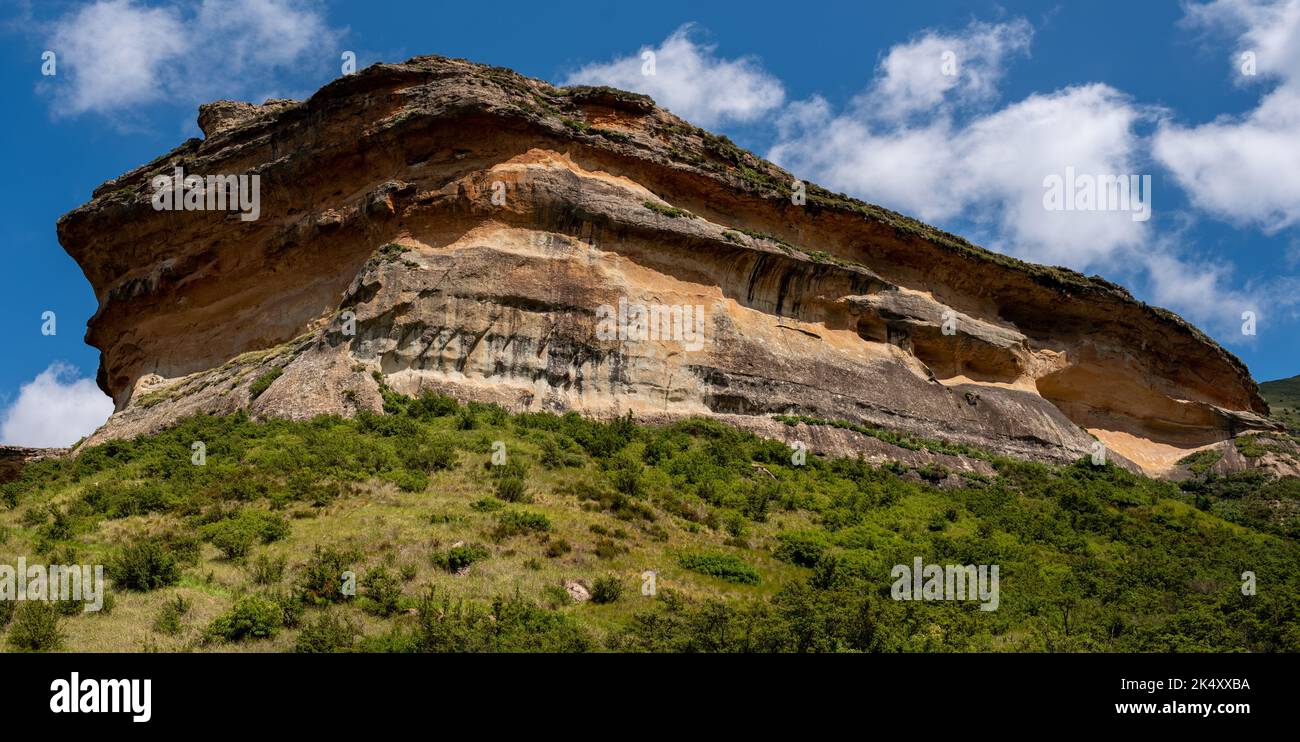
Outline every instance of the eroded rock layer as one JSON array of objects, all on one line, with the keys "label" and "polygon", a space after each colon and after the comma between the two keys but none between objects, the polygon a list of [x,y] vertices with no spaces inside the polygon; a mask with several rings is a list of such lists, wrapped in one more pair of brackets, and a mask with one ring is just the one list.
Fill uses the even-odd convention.
[{"label": "eroded rock layer", "polygon": [[[92,201],[59,221],[59,240],[82,267],[100,301],[86,340],[102,351],[98,381],[118,410],[91,441],[150,432],[185,414],[248,409],[255,414],[296,418],[380,408],[379,380],[404,393],[429,388],[510,408],[614,415],[629,410],[646,420],[713,414],[787,440],[805,427],[776,424],[773,414],[840,421],[1040,460],[1066,461],[1094,451],[1094,437],[1150,473],[1162,473],[1190,451],[1273,425],[1244,365],[1193,327],[1100,279],[1008,259],[904,217],[808,185],[805,204],[790,198],[794,176],[658,108],[643,96],[600,88],[558,88],[502,70],[434,56],[370,68],[327,85],[306,102],[214,103],[199,113],[205,136],[98,188]],[[155,211],[151,180],[181,167],[187,175],[259,175],[259,218],[245,221],[235,211]],[[854,448],[842,433],[817,435],[823,448]],[[862,450],[884,457],[879,439],[859,435]],[[939,447],[921,453],[953,465]],[[955,468],[979,466],[958,455]]]}]

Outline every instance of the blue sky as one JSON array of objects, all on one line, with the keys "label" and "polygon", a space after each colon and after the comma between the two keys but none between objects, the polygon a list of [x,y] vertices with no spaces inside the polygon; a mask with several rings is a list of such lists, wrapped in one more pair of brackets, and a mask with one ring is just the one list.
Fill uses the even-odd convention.
[{"label": "blue sky", "polygon": [[[0,226],[7,257],[0,284],[14,319],[0,377],[0,442],[66,445],[95,427],[110,410],[92,384],[98,354],[81,339],[96,305],[90,286],[54,237],[57,217],[88,200],[93,188],[199,134],[194,122],[198,103],[219,98],[303,97],[338,74],[342,51],[355,51],[359,66],[435,53],[501,65],[554,82],[602,82],[641,90],[689,120],[723,133],[807,179],[925,219],[996,250],[1101,275],[1129,286],[1138,297],[1183,314],[1245,360],[1259,381],[1300,374],[1300,279],[1300,1],[1126,2],[722,3],[310,2],[306,0],[7,2],[0,6],[0,77],[7,114],[0,122],[0,147],[10,175],[0,182],[6,212]],[[1151,218],[1137,222],[1129,212],[1053,212],[1042,207],[1043,180],[1068,166],[1081,173],[1151,175]],[[42,76],[42,52],[56,51],[57,74]],[[44,311],[57,314],[57,334],[41,334]],[[655,52],[655,75],[644,74],[642,52]],[[1255,335],[1243,333],[1242,312],[1255,313]]]}]

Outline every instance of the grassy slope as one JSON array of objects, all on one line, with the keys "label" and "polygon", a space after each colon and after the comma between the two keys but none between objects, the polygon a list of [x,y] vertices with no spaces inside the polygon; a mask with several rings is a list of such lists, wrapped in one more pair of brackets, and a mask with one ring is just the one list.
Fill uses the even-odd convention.
[{"label": "grassy slope", "polygon": [[[293,649],[302,625],[320,625],[326,616],[350,620],[363,636],[332,639],[333,645],[373,650],[546,649],[1006,651],[1300,650],[1300,554],[1296,522],[1271,522],[1267,502],[1300,497],[1290,484],[1260,495],[1260,483],[1179,487],[1085,464],[1056,469],[1000,459],[998,478],[946,493],[894,470],[843,460],[790,465],[790,449],[706,420],[660,429],[547,415],[510,416],[498,409],[430,397],[417,402],[389,395],[389,415],[299,423],[198,417],[156,436],[85,450],[76,460],[38,464],[0,491],[10,508],[0,511],[0,562],[105,563],[119,574],[124,546],[153,538],[181,563],[178,583],[142,593],[115,587],[112,611],[59,618],[64,648],[73,650],[280,651]],[[935,563],[1000,564],[1001,608],[983,613],[974,603],[890,601],[890,567],[916,557]],[[264,595],[302,615],[267,638],[230,641],[205,637],[205,629],[244,595]],[[361,577],[360,597],[300,608],[316,545],[355,550],[344,562]],[[194,543],[243,511],[283,516],[288,535],[230,559],[211,543]],[[730,554],[757,569],[758,584],[730,582],[682,568],[681,556]],[[388,617],[374,615],[366,577],[381,565],[400,578],[400,610]],[[561,591],[564,580],[595,581],[611,576],[625,589],[612,604],[572,603]],[[543,514],[550,529],[512,535],[499,532],[503,512]],[[454,545],[482,546],[487,556],[457,575],[438,565]],[[165,604],[179,594],[191,603],[175,636],[153,628]],[[264,557],[284,557],[289,569],[269,586],[254,583],[252,569]],[[500,479],[522,478],[529,502],[503,503],[492,496]],[[1239,576],[1247,569],[1258,575],[1259,595],[1242,597]],[[642,597],[640,573],[657,570],[658,597]],[[207,445],[207,465],[192,466],[189,445],[199,439]],[[498,440],[506,446],[508,470],[487,465]]]},{"label": "grassy slope", "polygon": [[1290,378],[1261,383],[1259,386],[1261,394],[1268,403],[1273,417],[1285,423],[1293,430],[1300,430],[1300,375]]}]

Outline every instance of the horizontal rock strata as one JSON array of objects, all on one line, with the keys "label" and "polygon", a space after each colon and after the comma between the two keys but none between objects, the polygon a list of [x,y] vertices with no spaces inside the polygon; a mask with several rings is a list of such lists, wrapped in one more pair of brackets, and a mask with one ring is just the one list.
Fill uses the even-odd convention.
[{"label": "horizontal rock strata", "polygon": [[[986,463],[924,447],[909,452],[846,429],[777,423],[774,414],[835,421],[1038,460],[1065,462],[1091,453],[1099,439],[1111,455],[1159,475],[1188,453],[1249,431],[1275,428],[1245,366],[1195,328],[1102,279],[1008,259],[900,215],[807,185],[805,203],[793,198],[794,176],[662,110],[646,97],[602,88],[562,88],[465,61],[422,56],[402,64],[381,64],[332,82],[305,102],[215,103],[200,110],[204,136],[104,185],[59,223],[59,239],[86,274],[100,301],[86,340],[102,351],[98,381],[118,410],[91,442],[151,431],[187,414],[247,409],[257,415],[297,418],[380,408],[379,380],[407,394],[429,388],[518,410],[575,411],[606,416],[630,412],[649,420],[713,414],[779,438],[802,430],[825,450],[870,452],[977,471]],[[181,167],[186,174],[259,175],[261,208],[255,221],[226,211],[155,210],[153,180]]]}]

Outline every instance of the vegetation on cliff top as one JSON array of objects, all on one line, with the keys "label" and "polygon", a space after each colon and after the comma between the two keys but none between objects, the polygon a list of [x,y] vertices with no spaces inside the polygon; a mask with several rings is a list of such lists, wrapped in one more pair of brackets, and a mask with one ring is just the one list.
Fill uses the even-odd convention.
[{"label": "vegetation on cliff top", "polygon": [[[1300,524],[1297,480],[1219,479],[1176,485],[1085,462],[1058,468],[993,457],[997,477],[942,492],[930,483],[947,474],[812,457],[796,467],[789,448],[707,419],[691,419],[664,427],[537,413],[517,414],[430,394],[413,399],[385,391],[386,414],[256,422],[242,415],[190,418],[159,434],[95,446],[75,458],[37,462],[0,489],[0,561],[108,564],[115,609],[92,614],[61,604],[54,613],[0,614],[7,649],[375,651],[1300,651]],[[907,602],[890,599],[891,567],[920,557],[930,564],[1000,564],[1000,607],[992,612],[963,601]],[[1258,595],[1242,595],[1241,578],[1246,570],[1257,574]],[[193,441],[206,443],[206,465],[191,464]],[[642,595],[646,569],[655,571],[655,596]],[[356,577],[355,595],[342,592],[347,572]]]}]

